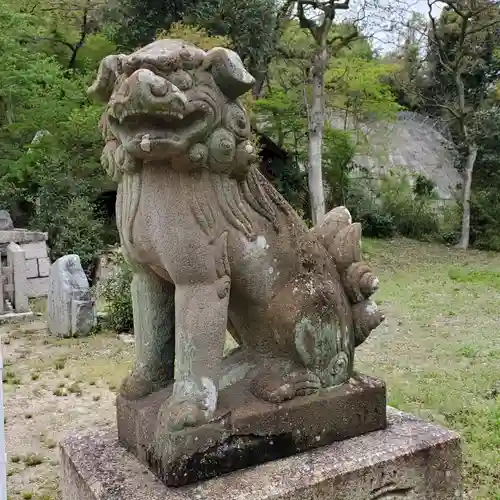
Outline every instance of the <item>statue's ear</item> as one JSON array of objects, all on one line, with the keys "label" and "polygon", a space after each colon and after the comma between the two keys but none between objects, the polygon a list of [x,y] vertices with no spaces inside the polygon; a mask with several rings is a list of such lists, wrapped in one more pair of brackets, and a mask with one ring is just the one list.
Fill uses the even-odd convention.
[{"label": "statue's ear", "polygon": [[231,50],[223,48],[215,48],[208,51],[204,63],[205,69],[211,72],[217,84],[223,93],[230,99],[235,99],[244,94],[253,87],[255,80],[249,72],[245,68],[238,54]]},{"label": "statue's ear", "polygon": [[118,77],[122,72],[122,62],[126,56],[122,55],[109,55],[102,60],[100,64],[97,76],[91,87],[87,90],[87,94],[92,98],[100,102],[107,103],[113,91],[114,86]]}]

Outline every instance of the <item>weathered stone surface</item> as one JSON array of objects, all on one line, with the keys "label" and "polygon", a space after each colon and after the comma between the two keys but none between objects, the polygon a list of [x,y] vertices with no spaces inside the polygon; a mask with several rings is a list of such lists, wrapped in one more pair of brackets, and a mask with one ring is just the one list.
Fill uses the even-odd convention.
[{"label": "weathered stone surface", "polygon": [[237,472],[195,485],[181,488],[168,488],[158,480],[117,442],[115,429],[104,428],[85,432],[69,437],[61,443],[61,459],[63,500],[394,500],[398,498],[412,500],[457,500],[461,498],[461,454],[459,437],[454,433],[434,425],[423,422],[409,415],[389,409],[386,429],[331,444],[318,449]]},{"label": "weathered stone surface", "polygon": [[26,260],[26,277],[29,279],[38,277],[38,260],[36,259],[29,259],[31,260]]},{"label": "weathered stone surface", "polygon": [[[346,208],[339,209],[349,220],[341,227],[322,225],[312,231],[259,171],[257,153],[252,143],[249,117],[237,99],[252,88],[254,81],[235,52],[219,47],[207,52],[179,40],[159,40],[129,55],[110,55],[103,60],[89,93],[107,105],[100,122],[105,144],[102,156],[103,166],[118,183],[116,212],[122,250],[134,270],[133,290],[134,330],[138,346],[135,370],[122,386],[121,395],[133,401],[166,387],[175,379],[173,395],[160,410],[159,434],[209,423],[217,410],[220,372],[226,328],[261,363],[249,388],[257,398],[274,404],[305,396],[348,382],[353,373],[354,350],[383,319],[374,302],[368,301],[378,282],[370,272],[355,273],[350,266],[360,261],[361,226],[353,223]],[[162,443],[164,436],[155,435],[155,443]],[[357,293],[346,293],[346,285]]]},{"label": "weathered stone surface", "polygon": [[4,210],[0,210],[0,230],[10,230],[14,228],[12,220],[10,215],[8,211]]},{"label": "weathered stone surface", "polygon": [[48,276],[43,278],[31,278],[27,280],[27,292],[29,297],[31,298],[44,297],[48,296],[49,292],[50,284],[50,280]]},{"label": "weathered stone surface", "polygon": [[22,247],[25,252],[27,260],[34,259],[40,259],[48,257],[48,250],[45,241],[34,241],[36,242],[22,243]]},{"label": "weathered stone surface", "polygon": [[26,261],[24,249],[15,243],[11,242],[7,248],[7,262],[10,269],[10,284],[13,285],[13,291],[8,294],[13,305],[16,313],[24,313],[29,311],[28,290],[28,282],[26,274]]},{"label": "weathered stone surface", "polygon": [[88,335],[95,323],[95,311],[87,278],[81,266],[79,257],[75,255],[67,255],[57,260],[51,267],[48,303],[48,325],[50,333],[63,337]]},{"label": "weathered stone surface", "polygon": [[49,277],[50,273],[50,271],[51,263],[49,258],[39,258],[41,259],[37,259],[38,267],[38,276],[43,277]]},{"label": "weathered stone surface", "polygon": [[87,335],[95,325],[97,320],[95,312],[94,302],[91,297],[89,299],[89,293],[84,293],[80,294],[75,294],[71,303],[71,329],[72,335],[76,336]]},{"label": "weathered stone surface", "polygon": [[0,230],[0,244],[7,244],[11,242],[17,243],[19,244],[44,241],[42,242],[48,241],[48,233],[42,232],[38,232],[30,231],[23,229],[13,229],[11,230]]},{"label": "weathered stone surface", "polygon": [[346,384],[306,397],[276,405],[259,399],[253,395],[248,386],[250,381],[246,378],[221,390],[218,408],[212,423],[164,435],[160,448],[152,445],[158,437],[157,430],[160,408],[171,394],[172,388],[157,392],[139,401],[129,401],[119,396],[117,401],[118,431],[120,442],[139,458],[145,465],[149,465],[168,486],[180,486],[271,460],[282,458],[302,451],[384,428],[386,424],[386,394],[384,382],[358,374]]},{"label": "weathered stone surface", "polygon": [[33,319],[34,315],[33,311],[27,311],[29,312],[19,313],[11,312],[0,315],[0,324],[13,324],[25,322]]}]

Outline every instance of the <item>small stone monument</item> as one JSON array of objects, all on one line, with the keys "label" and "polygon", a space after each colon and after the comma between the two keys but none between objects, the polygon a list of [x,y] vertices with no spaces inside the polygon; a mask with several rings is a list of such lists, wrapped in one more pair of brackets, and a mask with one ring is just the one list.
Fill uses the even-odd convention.
[{"label": "small stone monument", "polygon": [[[179,40],[160,40],[132,54],[105,57],[90,92],[107,105],[100,124],[106,143],[102,157],[104,166],[118,183],[117,220],[123,251],[135,270],[132,286],[136,356],[135,368],[123,384],[117,401],[118,447],[113,430],[92,432],[70,438],[62,445],[62,487],[65,500],[113,499],[285,500],[313,498],[318,500],[411,498],[417,500],[452,500],[459,487],[459,442],[454,434],[395,412],[386,413],[386,386],[381,380],[354,372],[354,351],[384,319],[371,298],[380,283],[361,256],[361,229],[343,206],[335,209],[311,230],[259,171],[257,153],[252,143],[249,117],[237,99],[255,83],[236,53],[219,47],[206,52]],[[226,329],[241,347],[225,358],[223,354]],[[155,482],[143,466],[153,472],[163,483]],[[123,446],[136,457],[124,454]]]},{"label": "small stone monument", "polygon": [[65,255],[52,264],[50,271],[50,281],[48,301],[48,328],[52,334],[62,337],[83,336],[88,335],[94,326],[96,321],[94,302],[91,296],[88,280],[82,268],[79,255]]},{"label": "small stone monument", "polygon": [[13,222],[10,215],[8,211],[4,210],[0,210],[0,230],[12,230],[14,227]]}]

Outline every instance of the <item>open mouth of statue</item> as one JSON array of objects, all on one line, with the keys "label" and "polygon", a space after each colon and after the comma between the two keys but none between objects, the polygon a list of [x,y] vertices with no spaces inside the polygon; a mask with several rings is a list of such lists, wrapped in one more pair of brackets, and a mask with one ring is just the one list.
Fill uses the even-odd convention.
[{"label": "open mouth of statue", "polygon": [[136,130],[138,131],[148,129],[156,130],[159,132],[165,130],[174,130],[181,129],[193,122],[195,118],[194,113],[185,114],[178,112],[144,113],[127,113],[125,110],[118,121],[120,127],[123,127],[130,131]]},{"label": "open mouth of statue", "polygon": [[162,111],[154,113],[150,112],[133,112],[121,111],[119,118],[110,117],[112,127],[119,136],[126,147],[131,153],[141,156],[145,154],[156,156],[155,152],[162,155],[166,152],[164,147],[170,147],[183,149],[183,145],[205,128],[205,114],[200,110],[195,110],[187,113]]}]

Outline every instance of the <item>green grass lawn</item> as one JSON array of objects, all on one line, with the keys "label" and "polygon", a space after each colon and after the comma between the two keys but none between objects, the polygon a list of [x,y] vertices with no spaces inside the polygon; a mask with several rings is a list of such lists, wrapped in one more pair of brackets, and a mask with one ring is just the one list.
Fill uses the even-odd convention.
[{"label": "green grass lawn", "polygon": [[[377,375],[387,381],[390,404],[458,431],[464,440],[464,474],[468,498],[500,500],[500,298],[500,255],[474,251],[464,252],[407,240],[383,241],[363,240],[365,256],[381,279],[381,289],[375,297],[388,318],[357,351],[357,370]],[[6,370],[7,433],[10,437],[8,453],[22,455],[30,448],[19,435],[36,443],[41,429],[46,429],[49,421],[55,423],[54,436],[70,425],[85,428],[96,418],[114,420],[113,394],[131,365],[133,348],[109,332],[82,339],[56,339],[47,334],[43,320],[40,326],[21,325],[4,334]],[[47,462],[35,468],[38,475],[33,479],[33,468],[10,464],[9,488],[13,499],[21,499],[23,491],[41,489],[48,481],[54,490],[58,482],[57,469]],[[28,400],[33,419],[24,418]],[[41,448],[46,454],[54,452],[41,443]],[[81,390],[81,394],[71,392],[76,383]],[[66,387],[67,394],[57,394]]]},{"label": "green grass lawn", "polygon": [[363,245],[366,260],[372,264],[381,281],[381,289],[375,297],[381,308],[386,312],[387,320],[357,352],[357,369],[386,379],[389,392],[389,403],[402,410],[408,411],[458,431],[464,439],[464,479],[471,498],[500,500],[500,254],[473,251],[465,252],[407,240],[383,241],[364,240]]}]

